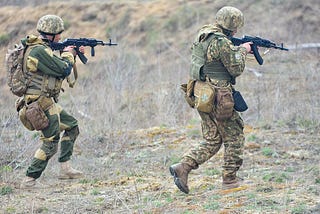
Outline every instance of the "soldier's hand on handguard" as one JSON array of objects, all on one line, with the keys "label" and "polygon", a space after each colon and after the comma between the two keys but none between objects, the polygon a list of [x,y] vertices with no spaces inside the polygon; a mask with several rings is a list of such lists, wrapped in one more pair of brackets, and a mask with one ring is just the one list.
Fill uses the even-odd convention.
[{"label": "soldier's hand on handguard", "polygon": [[253,53],[251,47],[251,45],[254,43],[250,42],[247,42],[242,44],[239,46],[245,47],[247,51],[247,53],[251,53],[252,54]]}]

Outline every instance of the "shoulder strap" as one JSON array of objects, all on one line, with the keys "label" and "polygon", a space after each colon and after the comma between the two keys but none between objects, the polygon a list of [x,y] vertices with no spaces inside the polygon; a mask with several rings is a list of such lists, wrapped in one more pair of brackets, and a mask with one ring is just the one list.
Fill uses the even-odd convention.
[{"label": "shoulder strap", "polygon": [[[39,46],[41,45],[37,44],[35,45],[26,45],[23,55],[23,70],[25,73],[26,75],[28,71],[27,68],[27,57],[25,56],[28,56],[34,47]],[[26,82],[27,86],[28,86],[36,75],[36,73],[32,73],[31,77],[29,78],[28,79],[27,84]]]}]

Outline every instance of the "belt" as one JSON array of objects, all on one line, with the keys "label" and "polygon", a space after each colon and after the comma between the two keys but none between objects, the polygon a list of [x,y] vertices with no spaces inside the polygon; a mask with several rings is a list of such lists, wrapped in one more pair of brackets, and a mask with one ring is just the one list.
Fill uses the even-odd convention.
[{"label": "belt", "polygon": [[207,82],[208,81],[215,86],[220,87],[225,87],[230,86],[230,82],[227,80],[220,80],[212,78],[207,78]]}]

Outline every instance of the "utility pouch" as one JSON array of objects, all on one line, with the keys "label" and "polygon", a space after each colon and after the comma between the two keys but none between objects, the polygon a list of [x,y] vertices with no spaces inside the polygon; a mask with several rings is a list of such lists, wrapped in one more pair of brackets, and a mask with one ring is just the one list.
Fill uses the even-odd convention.
[{"label": "utility pouch", "polygon": [[21,121],[25,128],[26,128],[31,131],[35,130],[35,129],[28,119],[27,120],[26,113],[26,106],[23,106],[18,112],[20,121]]},{"label": "utility pouch", "polygon": [[234,105],[234,101],[231,88],[227,87],[215,87],[216,95],[215,100],[214,104],[215,102],[214,114],[217,120],[219,121],[228,119],[232,117]]},{"label": "utility pouch", "polygon": [[25,114],[27,119],[34,128],[36,130],[42,130],[48,127],[49,123],[49,121],[43,110],[37,101],[36,101],[26,106]]},{"label": "utility pouch", "polygon": [[233,94],[231,95],[233,95],[234,103],[234,109],[239,112],[243,112],[247,110],[248,108],[248,107],[244,99],[239,91],[233,90]]},{"label": "utility pouch", "polygon": [[209,113],[213,111],[214,103],[215,91],[213,87],[210,83],[202,81],[196,81],[194,88],[195,104],[195,108],[196,106],[197,110],[202,112]]}]

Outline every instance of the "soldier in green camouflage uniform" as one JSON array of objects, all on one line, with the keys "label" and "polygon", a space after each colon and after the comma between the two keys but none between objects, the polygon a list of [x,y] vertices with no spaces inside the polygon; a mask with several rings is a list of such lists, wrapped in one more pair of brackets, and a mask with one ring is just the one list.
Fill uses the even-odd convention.
[{"label": "soldier in green camouflage uniform", "polygon": [[[56,55],[50,47],[50,42],[57,42],[61,39],[61,34],[64,30],[63,20],[59,17],[54,15],[47,15],[40,18],[37,25],[37,29],[41,36],[30,35],[21,41],[28,46],[24,59],[24,65],[31,80],[27,90],[23,98],[25,105],[29,105],[34,102],[38,102],[40,106],[49,120],[49,126],[41,130],[41,134],[42,146],[36,152],[31,164],[28,168],[26,174],[26,178],[22,184],[23,187],[29,187],[35,185],[36,179],[38,179],[47,166],[49,159],[57,152],[59,140],[61,145],[61,150],[59,160],[61,167],[59,178],[64,179],[69,179],[82,177],[83,173],[72,168],[69,161],[73,151],[74,143],[79,133],[78,123],[76,119],[70,115],[57,104],[58,97],[61,90],[61,85],[63,80],[70,75],[75,62],[74,58],[76,54],[73,46],[65,48],[61,54]],[[23,123],[28,129],[33,130],[29,123],[24,120]],[[63,132],[63,136],[60,138],[60,132]],[[20,118],[25,118],[24,115],[20,115]],[[23,114],[23,109],[18,114]],[[82,46],[80,51],[84,52]]]},{"label": "soldier in green camouflage uniform", "polygon": [[[231,118],[222,121],[218,121],[213,113],[209,113],[199,112],[202,122],[202,130],[204,141],[197,146],[189,150],[183,157],[180,163],[170,166],[170,172],[174,178],[175,183],[180,190],[185,193],[189,193],[187,181],[189,172],[193,169],[197,169],[202,164],[208,160],[219,151],[222,145],[224,145],[224,160],[222,178],[224,188],[231,188],[239,186],[239,180],[236,174],[243,162],[242,158],[244,145],[243,122],[238,112],[237,113],[234,109]],[[206,80],[217,87],[227,87],[231,89],[231,83],[237,76],[241,75],[244,69],[246,56],[251,50],[250,43],[246,43],[241,46],[234,46],[228,38],[235,34],[238,28],[243,26],[244,20],[242,12],[236,8],[227,6],[220,9],[216,15],[216,23],[211,25],[206,25],[201,28],[196,39],[200,43],[208,42],[208,47],[206,51],[206,56],[203,74],[192,74],[193,78],[204,76]]]}]

